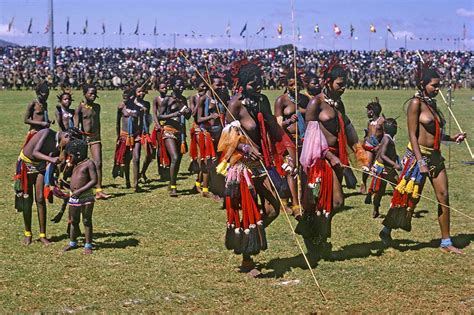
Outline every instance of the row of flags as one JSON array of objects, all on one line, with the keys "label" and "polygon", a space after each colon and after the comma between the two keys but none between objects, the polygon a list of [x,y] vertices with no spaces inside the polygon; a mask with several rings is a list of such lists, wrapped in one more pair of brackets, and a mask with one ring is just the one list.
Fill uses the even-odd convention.
[{"label": "row of flags", "polygon": [[[343,32],[340,26],[333,24],[333,31],[336,37],[341,36]],[[241,30],[239,34],[240,37],[248,37],[247,21]],[[81,32],[82,35],[88,34],[89,29],[88,19],[86,19]],[[283,25],[279,23],[276,30],[279,38],[283,35]],[[350,23],[349,32],[349,38],[352,39],[355,34],[355,27]],[[396,39],[396,37],[390,25],[386,25],[386,32]],[[136,35],[140,35],[140,20],[138,20],[133,34]],[[13,16],[9,23],[8,22],[7,32],[11,32],[15,19]],[[226,36],[231,37],[231,27],[229,22],[226,27],[225,32]],[[27,33],[32,34],[33,18],[30,18]],[[70,21],[67,17],[65,34],[69,35],[70,31]],[[369,26],[370,33],[376,33],[377,31],[376,27],[372,22]],[[157,22],[156,19],[153,31],[153,36],[158,36],[157,29]],[[101,35],[106,34],[106,26],[104,22],[102,22],[101,29],[102,30]],[[118,35],[124,35],[122,24],[120,21],[119,26]],[[255,34],[258,35],[265,31],[265,26],[261,26]],[[318,24],[315,24],[313,31],[315,33],[320,33],[320,28]],[[44,34],[49,33],[50,29],[50,24],[49,21],[45,27]],[[298,39],[302,38],[300,30],[298,26],[296,30],[296,35]],[[463,26],[465,36],[466,33],[466,25]],[[191,37],[196,35],[193,30]],[[409,38],[413,40],[413,37]]]},{"label": "row of flags", "polygon": [[[88,34],[88,19],[86,19],[81,33],[82,35]],[[7,28],[7,32],[11,32],[13,28],[14,20],[15,22],[15,17],[13,17],[8,24]],[[30,18],[29,23],[27,30],[28,35],[29,34],[34,33],[32,32],[33,22],[33,18]],[[68,34],[70,33],[70,22],[69,18],[67,18],[66,25],[66,29],[65,33]],[[139,35],[140,21],[138,19],[134,33],[135,35]],[[44,34],[49,33],[50,29],[50,21],[48,20],[44,30]],[[104,22],[103,21],[101,27],[103,36],[106,32],[106,27]],[[124,34],[122,26],[122,25],[121,21],[119,25],[119,30],[118,34],[122,35]],[[153,34],[157,36],[157,30],[156,19],[155,22],[154,30]]]}]

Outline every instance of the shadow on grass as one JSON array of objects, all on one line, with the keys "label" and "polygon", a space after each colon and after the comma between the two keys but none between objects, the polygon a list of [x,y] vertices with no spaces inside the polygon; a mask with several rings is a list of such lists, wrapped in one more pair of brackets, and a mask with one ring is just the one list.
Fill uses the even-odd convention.
[{"label": "shadow on grass", "polygon": [[[258,278],[280,278],[284,276],[284,274],[290,271],[294,268],[299,268],[304,270],[308,270],[308,266],[302,254],[296,256],[287,258],[277,258],[273,259],[266,263],[256,265],[258,269],[264,268],[265,269],[271,269],[272,271],[266,273],[262,273]],[[312,269],[318,266],[318,259],[314,257],[307,256],[307,257]]]},{"label": "shadow on grass", "polygon": [[[323,259],[327,261],[343,261],[358,258],[364,258],[374,256],[381,256],[386,248],[381,241],[373,241],[368,243],[359,243],[342,246],[340,250],[332,251],[327,258]],[[308,269],[307,265],[302,254],[288,258],[279,258],[273,259],[266,263],[260,265],[257,267],[274,270],[269,272],[260,274],[260,278],[281,278],[286,273],[292,270],[293,268]],[[399,240],[394,240],[393,248],[402,252],[412,250],[420,250],[426,248],[438,248],[440,243],[440,239],[432,239],[431,241],[419,243],[415,241],[404,239]],[[474,238],[474,234],[460,234],[450,238],[455,246],[461,249],[465,248],[470,245]],[[319,259],[315,257],[317,253],[307,256],[311,266],[311,268],[315,268],[318,264]]]},{"label": "shadow on grass", "polygon": [[116,188],[120,186],[121,185],[117,183],[113,183],[111,184],[103,185],[102,189],[103,188]]},{"label": "shadow on grass", "polygon": [[[93,237],[94,243],[102,238],[119,237],[125,237],[135,235],[135,233],[131,232],[112,232],[108,233],[101,232],[97,233],[93,233]],[[56,236],[51,237],[49,240],[52,242],[57,242],[69,239],[69,235],[65,233],[64,234]],[[81,233],[78,237],[84,237],[83,228],[81,225]]]},{"label": "shadow on grass", "polygon": [[[404,239],[395,239],[394,242],[393,248],[402,252],[413,250],[419,250],[427,248],[438,248],[440,245],[440,239],[433,239],[427,242],[422,242],[420,243],[412,240]],[[461,234],[451,237],[454,246],[461,249],[465,248],[470,245],[470,244],[474,238],[474,234]]]},{"label": "shadow on grass", "polygon": [[130,194],[130,192],[126,193],[124,192],[120,192],[118,193],[110,193],[110,197],[107,199],[112,199],[124,196],[128,194]]},{"label": "shadow on grass", "polygon": [[196,191],[194,187],[193,188],[185,189],[187,190],[182,190],[178,192],[180,196],[197,195],[201,194],[197,191]]},{"label": "shadow on grass", "polygon": [[414,212],[412,217],[415,218],[423,218],[426,217],[422,214],[426,214],[430,212],[427,210],[419,210]]},{"label": "shadow on grass", "polygon": [[128,247],[136,247],[140,243],[138,239],[132,237],[124,239],[118,240],[114,240],[110,238],[117,238],[128,237],[136,234],[132,232],[109,232],[111,233],[103,232],[94,233],[93,238],[96,246],[98,250],[103,249],[111,248],[120,249],[124,249]]},{"label": "shadow on grass", "polygon": [[150,191],[156,189],[165,187],[169,186],[165,183],[161,183],[157,184],[146,183],[141,186],[143,190],[144,188],[148,189],[145,191]]}]

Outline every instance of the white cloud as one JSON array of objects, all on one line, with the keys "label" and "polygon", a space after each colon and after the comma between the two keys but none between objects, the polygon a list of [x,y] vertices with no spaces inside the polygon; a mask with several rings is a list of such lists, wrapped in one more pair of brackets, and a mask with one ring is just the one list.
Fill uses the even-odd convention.
[{"label": "white cloud", "polygon": [[459,16],[471,18],[474,18],[474,10],[469,10],[462,8],[456,10],[456,14]]},{"label": "white cloud", "polygon": [[8,24],[0,24],[0,36],[5,37],[21,37],[25,36],[25,33],[19,30],[14,27],[13,26],[9,33],[8,30]]},{"label": "white cloud", "polygon": [[413,32],[409,31],[398,31],[394,32],[395,37],[398,38],[404,38],[406,36],[408,38],[412,37],[416,37],[416,36]]}]

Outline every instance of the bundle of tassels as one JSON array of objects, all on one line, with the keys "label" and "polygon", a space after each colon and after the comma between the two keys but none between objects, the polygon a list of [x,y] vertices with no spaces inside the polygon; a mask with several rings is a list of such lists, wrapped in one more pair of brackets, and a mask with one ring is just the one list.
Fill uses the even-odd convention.
[{"label": "bundle of tassels", "polygon": [[159,136],[160,141],[159,150],[159,158],[160,166],[165,167],[169,167],[170,165],[170,159],[168,153],[166,149],[165,141],[163,137],[163,133],[164,131],[162,130]]},{"label": "bundle of tassels", "polygon": [[55,179],[54,175],[55,171],[55,164],[49,163],[48,163],[46,167],[45,175],[44,176],[44,180],[43,195],[45,199],[49,201],[49,203],[53,203],[53,198],[52,189],[55,185]]},{"label": "bundle of tassels", "polygon": [[[226,240],[225,243],[227,249],[232,250],[237,254],[256,255],[262,250],[266,250],[268,246],[262,220],[261,214],[257,206],[257,196],[251,178],[251,172],[242,163],[229,168],[229,172],[226,181],[226,200],[227,222]],[[239,208],[242,212],[242,219],[240,219]]]},{"label": "bundle of tassels", "polygon": [[310,189],[312,197],[314,199],[316,206],[316,214],[319,215],[323,214],[327,217],[329,216],[332,210],[332,177],[333,175],[331,166],[327,163],[325,159],[318,159],[314,165],[309,169],[308,174],[308,188]]},{"label": "bundle of tassels", "polygon": [[141,138],[141,144],[144,149],[145,149],[146,155],[147,156],[151,156],[153,159],[155,155],[153,154],[156,148],[157,147],[153,146],[153,142],[150,134],[146,133],[142,133]]},{"label": "bundle of tassels", "polygon": [[183,156],[188,151],[187,147],[186,138],[185,122],[185,118],[182,114],[180,117],[181,127],[182,127],[181,134],[181,144],[180,151]]},{"label": "bundle of tassels", "polygon": [[114,179],[117,177],[123,177],[124,173],[123,170],[124,164],[125,166],[124,158],[127,147],[126,141],[127,142],[126,138],[119,136],[117,140],[116,145],[114,157],[114,165],[112,171],[112,175]]},{"label": "bundle of tassels", "polygon": [[27,200],[30,196],[28,193],[28,172],[26,163],[21,159],[19,158],[16,165],[16,171],[14,177],[13,176],[14,183],[13,185],[15,193],[15,208],[18,212],[22,212],[25,208]]},{"label": "bundle of tassels", "polygon": [[407,207],[414,208],[416,202],[419,198],[420,185],[425,175],[421,173],[417,162],[416,161],[415,157],[409,157],[406,162],[402,172],[400,175],[400,179],[394,191],[391,203],[391,207]]},{"label": "bundle of tassels", "polygon": [[198,133],[196,131],[197,126],[194,122],[193,125],[190,129],[190,142],[189,153],[191,161],[190,165],[188,169],[190,172],[194,173],[198,173],[199,171],[199,167],[197,159],[198,159],[198,142],[196,138],[198,137]]},{"label": "bundle of tassels", "polygon": [[131,117],[128,117],[128,132],[126,138],[126,145],[129,149],[131,152],[133,149],[135,144],[135,140],[133,134],[133,117],[129,116]]}]

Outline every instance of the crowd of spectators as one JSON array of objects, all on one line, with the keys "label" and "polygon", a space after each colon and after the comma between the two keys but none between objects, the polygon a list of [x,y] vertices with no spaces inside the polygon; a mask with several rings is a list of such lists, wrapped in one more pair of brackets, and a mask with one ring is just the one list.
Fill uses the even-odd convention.
[{"label": "crowd of spectators", "polygon": [[[264,68],[264,89],[274,89],[279,87],[279,77],[284,68],[293,66],[293,48],[288,46],[274,49],[247,51],[227,49],[190,49],[186,50],[166,49],[150,49],[142,50],[130,48],[91,48],[59,47],[55,49],[55,65],[54,72],[50,72],[49,57],[49,49],[45,47],[0,47],[0,89],[32,89],[39,82],[46,79],[52,87],[67,86],[78,89],[85,83],[93,83],[100,89],[118,89],[131,83],[140,84],[151,78],[155,82],[166,79],[174,75],[180,75],[185,78],[188,88],[192,88],[196,77],[195,66],[201,71],[229,72],[230,63],[244,57],[258,59]],[[419,58],[417,52],[404,50],[392,51],[342,51],[298,50],[297,55],[297,64],[300,69],[317,75],[321,67],[334,55],[348,68],[349,74],[347,86],[351,89],[409,89],[415,87],[414,76]],[[458,87],[471,87],[472,65],[474,61],[474,54],[470,51],[424,51],[420,53],[431,61],[441,74],[444,84],[454,84]],[[182,55],[188,56],[188,62]]]}]

